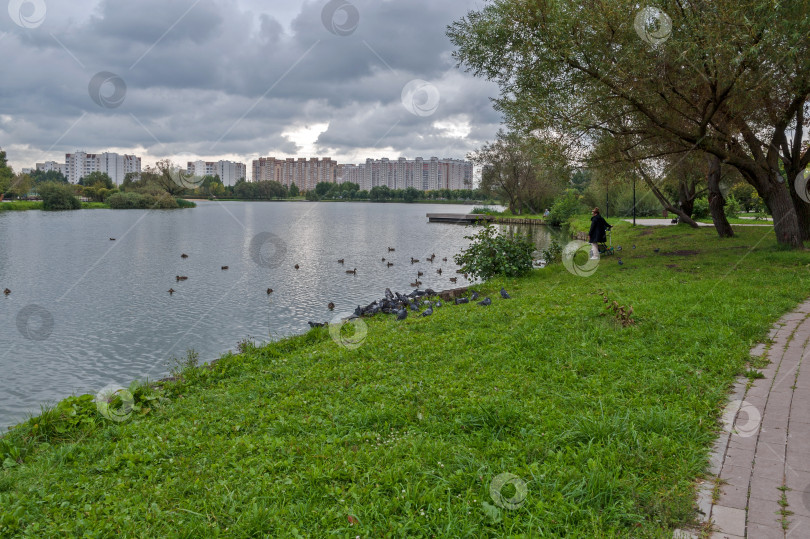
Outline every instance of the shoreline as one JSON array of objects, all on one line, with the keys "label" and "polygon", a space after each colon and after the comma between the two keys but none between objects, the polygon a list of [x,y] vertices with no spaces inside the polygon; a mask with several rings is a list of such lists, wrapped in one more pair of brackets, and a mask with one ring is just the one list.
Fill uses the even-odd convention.
[{"label": "shoreline", "polygon": [[[105,420],[91,403],[71,400],[77,423],[56,436],[53,413],[39,420],[39,429],[22,423],[3,439],[11,443],[29,438],[23,462],[1,472],[10,511],[19,516],[0,533],[79,532],[75,516],[86,496],[104,493],[82,517],[83,530],[154,535],[218,533],[275,535],[287,525],[302,502],[311,508],[295,520],[312,534],[373,535],[392,526],[412,535],[427,527],[457,535],[532,532],[540,522],[550,535],[598,536],[607,530],[654,537],[694,521],[695,481],[706,473],[711,446],[720,427],[718,422],[736,376],[762,366],[748,354],[753,341],[764,342],[774,322],[806,298],[810,283],[802,253],[783,251],[755,230],[742,229],[737,238],[720,240],[706,230],[642,229],[618,222],[613,242],[625,245],[623,266],[607,256],[591,277],[573,275],[558,263],[519,279],[497,279],[474,286],[492,305],[446,305],[427,318],[414,312],[401,322],[387,316],[364,319],[363,342],[335,341],[328,327],[260,346],[247,341],[205,368],[185,368],[176,379],[165,381],[159,395],[135,394],[136,411],[124,423]],[[490,485],[504,472],[526,483],[525,507],[511,510],[493,505]],[[604,308],[603,296],[634,309],[635,323],[626,326]],[[261,518],[242,520],[260,497]],[[502,520],[487,519],[482,502],[494,507]],[[177,512],[177,500],[202,516]],[[37,429],[54,433],[47,446]],[[501,299],[498,288],[506,287],[512,299]],[[581,231],[584,218],[577,218],[574,229]],[[612,499],[609,508],[593,500]]]},{"label": "shoreline", "polygon": [[[480,283],[477,285],[472,285],[442,290],[435,293],[435,297],[438,297],[445,301],[449,301],[464,294],[474,286],[479,286],[484,283]],[[156,388],[161,386],[165,383],[177,381],[177,377],[172,375],[161,378],[151,381],[147,379],[142,381],[135,379],[131,380],[129,385],[136,384],[141,384],[147,387]],[[54,408],[58,407],[60,403],[86,395],[93,395],[89,393],[85,393],[79,394],[73,393],[59,400],[40,402],[40,409],[47,408],[52,403]],[[10,431],[27,423],[30,419],[26,419],[10,425],[0,425],[0,441]],[[232,349],[221,352],[220,356],[206,363],[200,364],[198,368],[211,368],[224,357],[232,353]],[[283,337],[276,341],[267,341],[261,345],[264,346],[288,339],[299,337],[304,335],[314,328],[311,327],[302,333]],[[373,319],[377,314],[370,316],[359,316],[365,320]],[[322,326],[328,326],[328,322],[324,322]]]}]

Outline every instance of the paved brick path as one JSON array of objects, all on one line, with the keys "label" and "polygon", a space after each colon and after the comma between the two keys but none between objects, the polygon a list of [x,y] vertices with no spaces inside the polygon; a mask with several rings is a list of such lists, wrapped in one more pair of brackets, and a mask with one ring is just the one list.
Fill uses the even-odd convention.
[{"label": "paved brick path", "polygon": [[[710,479],[704,482],[699,490],[698,503],[701,519],[713,523],[711,538],[731,538],[746,537],[754,539],[787,538],[810,538],[810,299],[780,319],[770,333],[771,345],[758,345],[751,351],[754,356],[766,356],[770,363],[760,371],[765,376],[747,387],[748,378],[738,380],[723,418],[725,429],[715,444],[711,460]],[[696,534],[678,530],[674,537],[700,537]]]}]

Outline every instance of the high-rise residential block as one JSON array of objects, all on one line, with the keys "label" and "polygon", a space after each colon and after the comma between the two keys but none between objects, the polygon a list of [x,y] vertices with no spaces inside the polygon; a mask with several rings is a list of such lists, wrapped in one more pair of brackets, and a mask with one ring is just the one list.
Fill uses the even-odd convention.
[{"label": "high-rise residential block", "polygon": [[318,159],[288,158],[283,160],[270,157],[264,157],[253,161],[253,170],[252,181],[274,180],[288,187],[293,182],[302,190],[311,190],[320,182],[355,183],[363,190],[370,190],[374,187],[385,185],[391,189],[405,189],[411,186],[422,191],[445,189],[455,190],[472,188],[473,164],[468,161],[433,157],[428,160],[418,157],[412,161],[402,157],[394,161],[387,158],[377,159],[368,159],[362,164],[338,164],[329,158]]},{"label": "high-rise residential block", "polygon": [[107,152],[99,154],[91,154],[81,151],[77,151],[71,154],[66,154],[63,173],[71,183],[77,183],[83,178],[93,172],[99,171],[107,174],[115,184],[121,184],[127,173],[141,173],[141,158],[133,155],[124,155]]},{"label": "high-rise residential block", "polygon": [[191,175],[200,177],[207,176],[218,176],[223,185],[230,186],[236,184],[239,180],[247,178],[247,169],[245,163],[233,162],[226,160],[222,160],[215,162],[208,162],[200,160],[192,162],[187,162],[187,167],[186,172]]},{"label": "high-rise residential block", "polygon": [[64,163],[60,163],[53,161],[47,161],[43,163],[36,163],[35,167],[37,171],[42,171],[47,172],[52,171],[56,171],[66,175],[66,166]]}]

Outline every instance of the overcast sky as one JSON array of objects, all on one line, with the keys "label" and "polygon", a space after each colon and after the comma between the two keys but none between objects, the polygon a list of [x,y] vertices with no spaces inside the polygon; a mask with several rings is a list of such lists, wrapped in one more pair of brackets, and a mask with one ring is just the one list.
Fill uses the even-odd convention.
[{"label": "overcast sky", "polygon": [[167,156],[180,165],[195,159],[251,161],[260,156],[293,157],[332,157],[343,163],[361,162],[368,157],[462,157],[496,135],[500,120],[489,99],[498,93],[495,85],[472,77],[457,68],[451,56],[452,46],[445,34],[446,26],[482,4],[482,0],[132,0],[10,0],[7,13],[0,12],[0,47],[3,67],[0,82],[0,143],[16,171],[46,160],[64,161],[64,154],[72,151],[135,153],[142,157],[144,166]]}]

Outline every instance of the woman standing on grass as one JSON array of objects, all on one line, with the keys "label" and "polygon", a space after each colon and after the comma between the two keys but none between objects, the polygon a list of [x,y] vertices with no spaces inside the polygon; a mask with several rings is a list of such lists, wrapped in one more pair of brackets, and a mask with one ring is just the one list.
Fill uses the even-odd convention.
[{"label": "woman standing on grass", "polygon": [[606,231],[612,227],[607,222],[600,214],[600,211],[598,207],[594,207],[592,211],[591,224],[589,232],[589,243],[591,243],[591,259],[599,259],[599,253],[598,244],[607,242]]}]

